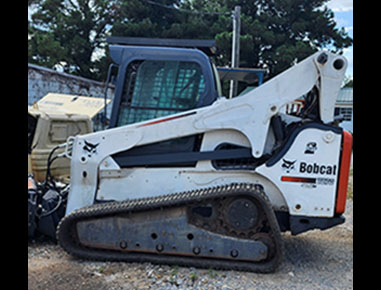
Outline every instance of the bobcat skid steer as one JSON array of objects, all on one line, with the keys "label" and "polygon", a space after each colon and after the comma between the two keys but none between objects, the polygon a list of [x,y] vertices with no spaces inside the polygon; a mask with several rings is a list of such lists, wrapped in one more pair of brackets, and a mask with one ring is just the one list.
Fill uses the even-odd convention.
[{"label": "bobcat skid steer", "polygon": [[[207,55],[199,49],[122,43],[110,44],[110,55],[119,67],[110,129],[69,138],[66,143],[66,156],[71,159],[71,176],[65,214],[57,228],[57,241],[69,253],[80,258],[137,262],[165,263],[206,268],[245,270],[265,273],[274,271],[282,261],[283,251],[281,232],[286,231],[297,234],[313,229],[325,229],[343,223],[352,143],[352,135],[340,128],[334,116],[334,105],[348,64],[344,57],[323,51],[314,54],[244,95],[230,99],[222,98],[217,71]],[[297,99],[304,106],[294,114],[287,114],[286,107]]]}]

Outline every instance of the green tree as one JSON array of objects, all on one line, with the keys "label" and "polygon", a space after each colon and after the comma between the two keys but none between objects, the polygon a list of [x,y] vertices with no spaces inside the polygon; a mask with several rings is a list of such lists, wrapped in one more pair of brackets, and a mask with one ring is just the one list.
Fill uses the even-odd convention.
[{"label": "green tree", "polygon": [[346,88],[348,87],[353,88],[353,78],[348,76],[347,75],[344,79],[343,84],[344,82],[343,87],[347,87]]},{"label": "green tree", "polygon": [[[179,6],[182,1],[179,0],[155,1],[159,4],[163,2],[163,6],[150,4],[150,2],[156,3],[154,1],[136,0],[125,0],[119,2],[120,7],[118,16],[111,30],[112,35],[138,37],[147,37],[160,38],[167,33],[165,32],[174,24],[182,22],[181,13],[178,13],[173,5]],[[173,7],[173,9],[165,8],[167,7]]]},{"label": "green tree", "polygon": [[[270,76],[275,75],[321,48],[328,48],[338,53],[342,53],[344,49],[352,44],[352,40],[343,29],[335,28],[334,13],[326,7],[327,0],[284,0],[280,1],[262,0],[249,1],[235,0],[212,0],[218,3],[225,3],[224,11],[232,11],[235,5],[241,6],[240,66],[249,67],[267,67],[270,71]],[[232,25],[228,24],[225,29],[216,35],[218,47],[223,49],[223,62],[228,63],[231,58],[231,49]]]},{"label": "green tree", "polygon": [[218,65],[229,65],[231,58],[232,20],[231,15],[235,5],[241,5],[240,66],[269,68],[271,77],[321,48],[328,48],[339,53],[352,44],[352,40],[342,28],[337,30],[333,12],[325,6],[328,0],[284,0],[280,1],[268,0],[110,0],[29,0],[29,5],[36,8],[28,27],[28,58],[29,62],[51,67],[59,65],[67,72],[91,78],[104,80],[107,70],[107,66],[110,61],[107,55],[106,37],[110,35],[119,36],[165,38],[216,39],[218,51],[216,61]]},{"label": "green tree", "polygon": [[[155,1],[157,5],[153,4],[154,0],[139,0],[138,2],[130,0],[129,8],[125,18],[129,21],[119,21],[111,31],[114,35],[180,38],[216,39],[218,52],[217,65],[228,65],[231,59],[232,25],[231,13],[236,5],[241,5],[240,66],[249,67],[264,67],[269,69],[271,76],[275,75],[321,48],[328,48],[338,53],[342,53],[343,49],[351,45],[352,40],[343,29],[336,28],[333,12],[325,6],[328,0],[284,0],[280,1],[266,0],[186,0],[181,2],[177,1]],[[170,9],[175,3],[180,10]],[[155,11],[152,16],[152,7]]]},{"label": "green tree", "polygon": [[67,72],[90,78],[97,78],[97,66],[96,53],[104,46],[106,34],[108,30],[114,22],[115,15],[118,10],[115,5],[117,1],[99,0],[95,1],[87,0],[44,0],[40,1],[32,1],[31,5],[35,10],[28,28],[28,61],[34,63],[48,67],[61,66],[65,72]]}]

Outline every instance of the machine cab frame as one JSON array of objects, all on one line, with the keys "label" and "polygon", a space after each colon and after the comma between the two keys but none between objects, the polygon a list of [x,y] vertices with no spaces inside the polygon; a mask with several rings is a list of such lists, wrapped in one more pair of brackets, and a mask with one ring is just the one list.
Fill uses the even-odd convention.
[{"label": "machine cab frame", "polygon": [[108,40],[111,59],[119,66],[116,88],[109,128],[112,128],[172,114],[212,104],[218,96],[218,80],[209,57],[204,52],[212,53],[215,42],[206,40],[202,41],[180,40],[162,40],[158,41],[153,39],[112,37]]}]

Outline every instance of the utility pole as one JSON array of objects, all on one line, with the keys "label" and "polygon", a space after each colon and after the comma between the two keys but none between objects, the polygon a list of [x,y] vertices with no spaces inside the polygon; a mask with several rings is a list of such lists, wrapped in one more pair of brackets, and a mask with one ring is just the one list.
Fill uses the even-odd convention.
[{"label": "utility pole", "polygon": [[[235,6],[233,13],[233,27],[232,48],[232,57],[231,66],[232,68],[237,67],[239,67],[239,63],[240,43],[240,38],[241,22],[240,20],[241,6]],[[231,80],[230,85],[229,98],[231,98],[237,95],[237,81]]]}]

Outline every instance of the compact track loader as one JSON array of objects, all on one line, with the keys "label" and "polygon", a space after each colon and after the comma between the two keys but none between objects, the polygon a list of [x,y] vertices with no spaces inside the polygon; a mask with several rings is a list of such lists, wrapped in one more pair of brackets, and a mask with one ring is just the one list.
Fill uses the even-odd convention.
[{"label": "compact track loader", "polygon": [[[149,43],[129,45],[130,39],[119,40],[110,46],[110,55],[119,67],[112,113],[109,130],[68,138],[64,154],[71,159],[70,189],[65,194],[65,214],[57,228],[57,241],[68,253],[81,258],[139,262],[165,263],[208,268],[266,272],[273,272],[282,261],[283,251],[281,232],[286,231],[297,234],[313,229],[325,229],[343,223],[352,143],[352,135],[340,128],[334,114],[334,106],[344,75],[347,64],[345,57],[325,51],[319,51],[242,96],[230,99],[222,97],[217,71],[209,57],[200,49],[171,44],[160,46]],[[298,99],[303,108],[291,114],[287,114],[286,107]]]}]

